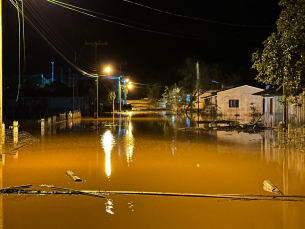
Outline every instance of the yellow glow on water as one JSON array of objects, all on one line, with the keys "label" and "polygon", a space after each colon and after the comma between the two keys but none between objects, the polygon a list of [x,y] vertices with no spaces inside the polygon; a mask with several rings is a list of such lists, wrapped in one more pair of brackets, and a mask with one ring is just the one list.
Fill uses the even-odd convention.
[{"label": "yellow glow on water", "polygon": [[125,143],[126,155],[128,166],[131,161],[132,163],[132,159],[134,147],[134,138],[132,132],[132,126],[131,122],[129,122],[127,131],[125,132],[127,133],[125,137]]},{"label": "yellow glow on water", "polygon": [[114,214],[114,210],[113,201],[111,198],[107,198],[107,201],[105,203],[106,208],[106,212],[110,214]]},{"label": "yellow glow on water", "polygon": [[115,141],[114,137],[110,131],[111,130],[107,130],[102,136],[102,146],[104,150],[105,154],[105,168],[108,179],[111,175],[111,151],[115,142]]}]

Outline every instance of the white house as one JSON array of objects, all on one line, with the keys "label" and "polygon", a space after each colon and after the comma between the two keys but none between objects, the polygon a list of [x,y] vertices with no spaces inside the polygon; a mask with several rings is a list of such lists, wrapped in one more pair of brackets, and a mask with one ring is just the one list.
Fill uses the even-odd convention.
[{"label": "white house", "polygon": [[255,110],[258,113],[262,113],[263,109],[261,97],[259,97],[252,94],[265,90],[263,89],[247,85],[237,87],[217,92],[217,102],[218,114],[220,113],[224,116],[251,116]]}]

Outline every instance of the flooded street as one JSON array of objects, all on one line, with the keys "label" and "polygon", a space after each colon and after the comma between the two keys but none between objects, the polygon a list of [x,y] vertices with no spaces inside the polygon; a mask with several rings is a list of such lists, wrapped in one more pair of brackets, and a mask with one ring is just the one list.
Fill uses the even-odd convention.
[{"label": "flooded street", "polygon": [[[188,119],[169,115],[157,115],[135,116],[127,115],[115,120],[118,126],[110,126],[112,119],[100,119],[98,130],[94,119],[85,119],[78,121],[73,125],[64,123],[52,129],[46,129],[44,134],[40,134],[40,129],[31,129],[25,130],[41,141],[20,149],[16,155],[3,155],[0,164],[0,180],[1,188],[20,185],[31,184],[37,188],[39,184],[51,184],[58,187],[81,190],[120,191],[137,191],[212,194],[256,194],[273,195],[262,190],[263,180],[270,180],[286,195],[305,195],[305,154],[297,151],[272,148],[269,143],[274,141],[276,134],[272,131],[246,133],[234,131],[206,131],[198,132],[177,130],[182,127],[195,126],[194,122]],[[0,228],[146,228],[277,228],[305,228],[305,201],[227,200],[223,199],[165,196],[121,195],[122,194],[109,195],[105,199],[80,195],[22,195],[11,194],[0,196],[1,200]],[[85,182],[75,182],[65,174],[67,170],[71,170]]]}]

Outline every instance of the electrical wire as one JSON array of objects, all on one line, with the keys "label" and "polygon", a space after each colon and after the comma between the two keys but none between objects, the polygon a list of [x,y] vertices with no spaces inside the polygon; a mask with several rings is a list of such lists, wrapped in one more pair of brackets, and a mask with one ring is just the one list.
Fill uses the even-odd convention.
[{"label": "electrical wire", "polygon": [[[56,52],[74,68],[82,74],[87,76],[90,77],[97,77],[97,75],[96,73],[92,73],[85,70],[84,70],[75,64],[62,53],[55,45],[51,42],[50,41],[45,34],[43,34],[40,30],[30,18],[25,14],[25,17],[30,24],[42,37]],[[9,0],[14,7],[18,10],[19,9],[18,4],[16,4],[13,0]]]},{"label": "electrical wire", "polygon": [[[137,25],[144,26],[150,28],[156,29],[163,30],[176,33],[182,33],[187,35],[196,36],[201,36],[197,34],[194,34],[178,31],[162,28],[145,24],[137,22],[124,19],[112,16],[105,14],[103,14],[99,12],[94,11],[79,7],[69,4],[55,0],[51,0],[49,1],[55,4],[60,4],[80,10],[94,14],[95,14],[118,20],[125,22],[131,23]],[[204,37],[209,37],[214,38],[211,36],[206,36]]]},{"label": "electrical wire", "polygon": [[20,13],[20,9],[17,0],[15,0],[17,12],[18,20],[18,51],[18,78],[19,76],[18,83],[17,96],[16,101],[18,101],[20,92],[21,82],[21,28]]},{"label": "electrical wire", "polygon": [[[28,15],[24,14],[24,11],[23,13],[23,17],[27,19],[27,20],[30,24],[54,50],[68,63],[76,70],[81,73],[81,74],[90,78],[97,78],[98,80],[98,75],[96,70],[92,72],[85,70],[77,65],[66,56],[65,53],[61,52],[50,40],[48,35],[43,33],[37,24],[36,24],[30,19]],[[20,82],[20,69],[21,60],[20,56],[21,50],[21,39],[19,38],[19,84]],[[11,2],[12,6],[16,8],[18,12],[19,13],[21,11],[18,5],[18,4],[17,0],[13,1],[15,0],[10,0],[8,1]],[[102,81],[102,85],[109,91],[111,90]],[[18,86],[18,92],[17,101],[18,99],[20,86]],[[20,22],[19,25],[19,36],[20,38],[20,26]],[[40,24],[44,24],[45,22],[40,21]],[[36,16],[34,11],[34,17],[37,16],[37,14]],[[50,26],[52,26],[48,21],[46,22],[48,22]],[[19,14],[17,15],[20,16]]]},{"label": "electrical wire", "polygon": [[249,25],[237,24],[221,22],[217,21],[210,20],[199,18],[188,16],[182,15],[161,10],[151,7],[141,4],[128,0],[122,0],[125,2],[137,5],[138,6],[142,7],[155,11],[166,14],[178,17],[186,18],[189,19],[202,21],[217,24],[230,26],[241,27],[259,28],[269,28],[272,26],[267,26]]},{"label": "electrical wire", "polygon": [[[82,14],[101,20],[114,24],[120,25],[126,27],[133,29],[147,32],[152,33],[175,37],[192,39],[201,40],[204,38],[200,37],[192,37],[181,35],[170,33],[147,29],[138,27],[131,25],[126,24],[114,21],[107,19],[94,15],[91,13],[86,13],[88,12],[92,12],[79,7],[76,7],[72,5],[60,2],[61,1],[51,0],[45,0],[47,1],[54,4],[58,5],[65,8]],[[187,34],[190,35],[198,36],[197,34]],[[216,37],[206,36],[204,37],[214,38]],[[162,29],[165,30],[167,29]],[[177,32],[180,33],[182,32]]]},{"label": "electrical wire", "polygon": [[[47,36],[51,38],[53,43],[57,45],[67,56],[70,60],[75,62],[75,55],[76,51],[71,48],[69,44],[65,42],[65,41],[62,37],[56,30],[53,25],[49,22],[45,16],[35,2],[36,1],[29,1],[29,5],[28,3],[27,6],[28,9],[34,17],[36,22],[37,21],[40,25],[42,27],[40,27],[42,31],[47,34]],[[89,71],[96,71],[96,66],[93,64],[85,60],[80,56],[79,56],[78,60],[78,64],[83,65],[84,68],[87,68],[91,70]]]},{"label": "electrical wire", "polygon": [[23,0],[21,0],[22,17],[22,25],[23,41],[23,71],[25,74],[26,70],[26,50],[25,35],[25,30],[24,15],[24,7]]}]

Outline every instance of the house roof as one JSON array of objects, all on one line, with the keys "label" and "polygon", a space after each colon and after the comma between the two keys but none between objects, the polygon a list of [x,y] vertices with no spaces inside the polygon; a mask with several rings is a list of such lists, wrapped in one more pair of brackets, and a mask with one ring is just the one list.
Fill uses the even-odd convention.
[{"label": "house roof", "polygon": [[[200,98],[208,98],[212,97],[217,96],[217,93],[225,91],[234,89],[247,86],[250,87],[259,89],[261,89],[253,86],[247,85],[243,85],[241,86],[230,88],[223,89],[210,93],[210,95],[204,96]],[[263,90],[262,88],[261,90]]]},{"label": "house roof", "polygon": [[236,88],[246,87],[244,86],[255,88],[263,90],[263,89],[256,87],[248,85],[244,85],[240,86],[231,88],[224,89],[220,91],[217,92],[222,92],[227,90],[238,89]]},{"label": "house roof", "polygon": [[263,96],[274,95],[283,95],[283,88],[281,84],[280,86],[276,86],[265,90],[260,92],[255,93],[252,95],[259,95]]},{"label": "house roof", "polygon": [[213,92],[206,96],[201,97],[201,99],[213,97],[218,95],[216,94],[220,91],[215,91],[217,92]]}]

